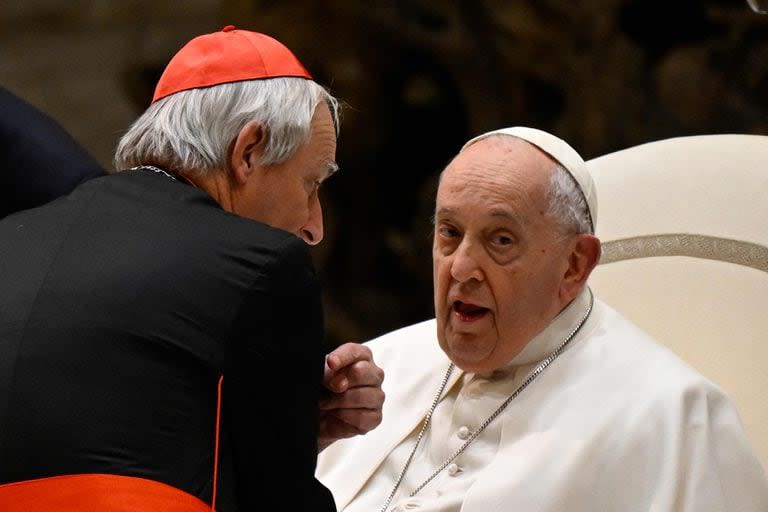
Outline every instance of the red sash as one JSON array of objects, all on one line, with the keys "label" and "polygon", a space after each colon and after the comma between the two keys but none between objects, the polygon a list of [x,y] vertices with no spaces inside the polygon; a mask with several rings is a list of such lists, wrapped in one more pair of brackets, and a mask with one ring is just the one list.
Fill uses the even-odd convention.
[{"label": "red sash", "polygon": [[0,509],[4,512],[186,512],[211,512],[211,506],[194,496],[174,487],[148,479],[106,474],[82,474],[51,477],[0,485]]}]

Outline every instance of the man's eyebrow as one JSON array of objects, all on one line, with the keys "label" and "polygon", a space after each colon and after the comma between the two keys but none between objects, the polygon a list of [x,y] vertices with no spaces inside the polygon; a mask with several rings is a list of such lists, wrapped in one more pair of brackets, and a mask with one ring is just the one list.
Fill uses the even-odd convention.
[{"label": "man's eyebrow", "polygon": [[506,210],[500,209],[494,209],[489,213],[493,217],[500,217],[516,222],[520,221],[518,216]]},{"label": "man's eyebrow", "polygon": [[[510,211],[503,209],[494,209],[489,212],[491,217],[501,218],[517,224],[521,224],[521,221],[519,217]],[[435,211],[434,215],[432,217],[433,225],[437,219],[454,216],[456,209],[448,207],[444,207]]]},{"label": "man's eyebrow", "polygon": [[324,175],[320,177],[318,183],[322,183],[333,175],[339,171],[339,166],[336,162],[332,161],[325,162],[325,171]]},{"label": "man's eyebrow", "polygon": [[327,172],[326,177],[329,177],[339,171],[339,165],[335,162],[331,161],[326,163]]}]

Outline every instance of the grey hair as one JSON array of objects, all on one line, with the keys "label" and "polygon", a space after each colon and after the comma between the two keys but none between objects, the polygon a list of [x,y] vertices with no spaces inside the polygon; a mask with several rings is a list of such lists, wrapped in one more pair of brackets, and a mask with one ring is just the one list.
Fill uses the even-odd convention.
[{"label": "grey hair", "polygon": [[267,139],[261,164],[267,165],[279,164],[290,158],[309,138],[311,121],[317,106],[323,101],[329,106],[338,136],[340,102],[315,81],[294,77],[282,77],[272,79],[243,81],[178,92],[153,103],[131,126],[119,142],[115,153],[114,164],[118,171],[145,164],[157,165],[181,174],[205,174],[226,168],[229,149],[240,131],[247,123],[254,121],[262,123]]},{"label": "grey hair", "polygon": [[583,193],[570,173],[562,165],[556,164],[550,179],[549,188],[547,195],[549,204],[547,214],[559,223],[565,234],[572,234],[593,233],[588,207]]}]

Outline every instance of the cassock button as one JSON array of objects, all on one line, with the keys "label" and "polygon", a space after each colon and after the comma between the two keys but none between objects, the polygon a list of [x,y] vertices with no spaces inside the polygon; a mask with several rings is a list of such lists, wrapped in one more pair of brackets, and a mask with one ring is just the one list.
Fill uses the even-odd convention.
[{"label": "cassock button", "polygon": [[467,426],[462,426],[458,429],[457,434],[458,438],[462,440],[466,440],[469,436],[470,432]]},{"label": "cassock button", "polygon": [[459,473],[459,468],[457,464],[453,463],[447,467],[448,474],[451,476],[454,476]]}]

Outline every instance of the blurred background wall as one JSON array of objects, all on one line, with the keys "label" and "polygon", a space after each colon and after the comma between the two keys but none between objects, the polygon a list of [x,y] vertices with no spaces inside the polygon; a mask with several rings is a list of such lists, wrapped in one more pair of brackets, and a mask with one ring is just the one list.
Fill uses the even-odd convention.
[{"label": "blurred background wall", "polygon": [[155,80],[170,57],[190,38],[230,24],[271,34],[288,45],[321,82],[346,103],[337,157],[343,171],[324,186],[326,241],[313,251],[324,285],[329,344],[362,340],[432,316],[430,219],[437,174],[466,139],[485,130],[519,124],[541,127],[566,139],[587,159],[640,143],[675,136],[712,133],[768,133],[768,16],[755,15],[743,0],[527,0],[359,1],[347,0],[69,0],[28,0],[0,2],[0,83],[56,118],[106,167],[111,168],[112,151],[118,138],[149,102]]}]

